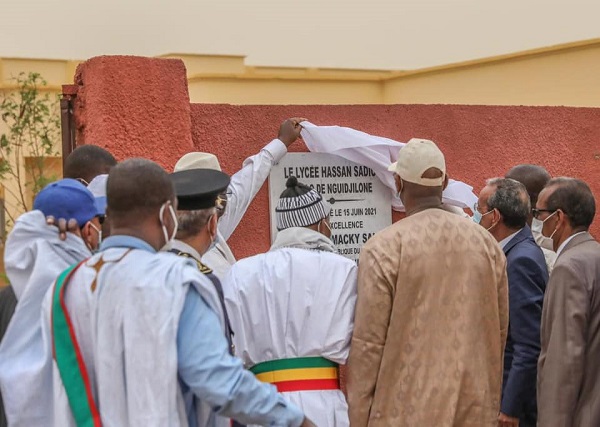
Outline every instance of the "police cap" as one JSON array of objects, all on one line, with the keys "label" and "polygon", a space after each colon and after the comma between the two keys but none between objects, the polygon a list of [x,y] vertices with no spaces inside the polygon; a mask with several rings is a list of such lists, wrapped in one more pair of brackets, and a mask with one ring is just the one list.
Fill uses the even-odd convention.
[{"label": "police cap", "polygon": [[178,200],[178,210],[197,210],[210,208],[216,206],[217,196],[225,192],[230,182],[230,177],[226,174],[220,171],[211,169],[191,169],[171,173],[171,177]]}]

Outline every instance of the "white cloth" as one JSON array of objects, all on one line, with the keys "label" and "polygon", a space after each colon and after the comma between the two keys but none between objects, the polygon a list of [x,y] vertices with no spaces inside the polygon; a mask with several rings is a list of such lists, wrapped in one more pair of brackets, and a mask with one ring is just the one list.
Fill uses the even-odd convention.
[{"label": "white cloth", "polygon": [[[298,246],[298,235],[296,230],[303,230],[304,242],[312,241],[316,245],[323,245],[325,238],[317,232],[307,229],[287,229],[278,233],[274,246],[270,251],[237,262],[223,282],[227,309],[235,332],[234,341],[239,355],[248,367],[261,362],[279,359],[312,356],[320,356],[341,364],[346,363],[353,326],[357,276],[357,267],[354,262],[327,250],[302,249],[302,243]],[[283,393],[287,399],[302,409],[308,418],[320,427],[349,426],[346,400],[340,389],[323,391],[289,392]],[[283,247],[291,244],[297,247]]]},{"label": "white cloth", "polygon": [[536,242],[543,252],[548,270],[549,276],[552,272],[553,268],[556,261],[557,255],[552,248],[552,240],[547,238],[539,231],[532,228],[532,234]]},{"label": "white cloth", "polygon": [[52,348],[47,346],[42,334],[40,312],[44,296],[60,273],[72,265],[92,255],[80,237],[68,233],[65,241],[60,241],[57,228],[47,225],[45,217],[41,211],[32,211],[19,216],[7,240],[5,254],[5,263],[6,273],[18,299],[16,309],[0,346],[0,382],[8,422],[10,426],[23,427],[48,425],[48,419],[52,417],[52,394],[51,372]]},{"label": "white cloth", "polygon": [[[392,191],[392,208],[404,212],[404,207],[398,196],[393,176],[388,170],[389,165],[397,160],[399,151],[405,144],[390,139],[372,135],[350,128],[335,126],[318,126],[306,121],[301,123],[303,128],[301,134],[307,146],[311,152],[329,153],[337,155],[354,162],[371,168],[377,176]],[[447,187],[443,193],[443,203],[463,208],[472,208],[478,197],[473,193],[472,187],[462,182],[450,179]]]},{"label": "white cloth", "polygon": [[[202,258],[203,263],[210,267],[218,278],[223,278],[228,272],[231,267],[236,261],[236,259],[226,241],[222,236],[219,224],[217,231],[218,240],[214,248],[211,249],[204,254]],[[228,205],[226,212],[229,208],[229,203]]]},{"label": "white cloth", "polygon": [[553,251],[549,250],[545,248],[541,247],[543,253],[545,258],[546,263],[548,270],[548,274],[551,274],[555,263],[556,262],[557,254]]},{"label": "white cloth", "polygon": [[218,224],[218,232],[219,240],[215,247],[203,255],[202,261],[213,270],[219,278],[223,278],[227,273],[236,260],[231,250],[226,242],[231,236],[239,224],[249,206],[269,175],[272,167],[280,161],[287,152],[287,147],[280,140],[276,139],[268,144],[257,154],[246,159],[243,164],[242,169],[233,175],[228,190],[228,200],[226,209]]},{"label": "white cloth", "polygon": [[[210,306],[216,306],[212,293],[206,291],[213,287],[210,281],[198,272],[192,260],[176,257],[171,254],[155,254],[134,248],[123,258],[127,248],[112,248],[94,255],[73,275],[65,294],[66,303],[87,369],[92,391],[101,413],[104,426],[188,426],[181,389],[177,379],[178,365],[176,341],[179,320],[188,286],[193,284]],[[74,427],[75,423],[56,363],[53,360],[54,410],[54,426]],[[45,341],[51,345],[51,300],[49,293],[43,304],[43,326]],[[99,275],[94,267],[101,258],[104,264]],[[126,377],[115,376],[114,372],[126,372]],[[94,291],[91,285],[95,279],[97,284]],[[140,282],[139,277],[152,278]]]}]

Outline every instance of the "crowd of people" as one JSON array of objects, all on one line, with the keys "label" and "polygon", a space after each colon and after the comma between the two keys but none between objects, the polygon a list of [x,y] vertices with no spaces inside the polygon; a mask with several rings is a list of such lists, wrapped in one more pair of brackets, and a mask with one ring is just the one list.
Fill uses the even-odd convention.
[{"label": "crowd of people", "polygon": [[[238,426],[242,425],[343,427],[347,426],[502,427],[592,427],[600,425],[600,384],[597,371],[600,358],[600,245],[588,232],[595,215],[595,200],[589,186],[579,178],[551,177],[542,165],[516,165],[503,176],[489,178],[469,214],[441,203],[449,179],[444,155],[432,140],[413,139],[400,149],[397,161],[388,166],[407,216],[371,237],[362,249],[358,264],[339,255],[331,239],[330,204],[314,189],[290,176],[274,210],[278,232],[269,251],[237,261],[227,243],[270,172],[300,135],[303,119],[293,118],[282,123],[277,138],[244,162],[242,169],[231,177],[222,172],[214,154],[190,152],[179,160],[171,174],[149,159],[129,159],[119,162],[101,147],[85,145],[74,150],[65,161],[64,179],[49,184],[35,197],[33,210],[18,217],[6,242],[5,267],[11,285],[0,291],[0,385],[3,401],[0,426]],[[347,383],[342,391],[340,372],[346,371]]]}]

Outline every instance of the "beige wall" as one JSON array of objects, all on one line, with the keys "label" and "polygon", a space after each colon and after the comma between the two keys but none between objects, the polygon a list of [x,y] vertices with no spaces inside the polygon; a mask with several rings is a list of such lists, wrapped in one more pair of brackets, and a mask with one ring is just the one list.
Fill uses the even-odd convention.
[{"label": "beige wall", "polygon": [[[162,57],[179,58],[185,62],[188,75],[190,98],[195,103],[266,104],[365,104],[444,103],[490,105],[537,105],[600,106],[600,39],[585,41],[421,70],[400,71],[269,67],[245,66],[244,56],[169,54]],[[23,71],[38,71],[48,80],[50,91],[60,92],[60,85],[72,83],[78,61],[0,58],[0,90],[12,89],[9,77]]]},{"label": "beige wall", "polygon": [[375,81],[348,81],[306,80],[254,79],[243,79],[197,78],[190,82],[189,86],[190,98],[192,102],[211,103],[248,104],[383,104],[382,83]]},{"label": "beige wall", "polygon": [[41,74],[48,83],[48,90],[59,93],[63,84],[72,84],[76,67],[80,61],[58,60],[35,59],[15,58],[0,58],[0,90],[5,90],[15,87],[10,78],[16,77],[21,72],[37,72]]},{"label": "beige wall", "polygon": [[600,43],[576,48],[544,53],[510,57],[496,61],[474,63],[471,65],[442,67],[428,71],[414,72],[386,81],[384,91],[385,103],[423,103],[428,104],[439,103],[462,104],[511,105],[555,105],[600,107]]},{"label": "beige wall", "polygon": [[[14,90],[16,85],[11,78],[18,76],[20,72],[39,72],[49,85],[41,90],[58,97],[63,83],[72,81],[76,66],[76,62],[68,61],[40,60],[5,58],[0,58],[0,98]],[[11,218],[16,218],[22,212],[19,208],[20,189],[29,208],[32,204],[33,194],[30,188],[23,186],[19,189],[18,181],[10,176],[0,182],[3,197],[7,212],[4,219],[10,226]],[[60,177],[62,173],[62,161],[60,157],[47,158],[48,175]],[[18,160],[21,173],[21,182],[27,182],[30,178],[27,173],[26,163],[32,161],[31,153],[24,149],[23,156]],[[55,143],[55,149],[60,152],[61,146],[60,133]],[[0,120],[0,134],[7,132],[7,126]],[[61,110],[57,108],[57,115]],[[0,264],[0,272],[3,270]]]}]

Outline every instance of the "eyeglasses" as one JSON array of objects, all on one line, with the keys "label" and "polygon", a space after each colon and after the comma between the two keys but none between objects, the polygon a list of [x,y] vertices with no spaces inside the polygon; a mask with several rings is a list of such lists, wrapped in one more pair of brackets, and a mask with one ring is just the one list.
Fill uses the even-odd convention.
[{"label": "eyeglasses", "polygon": [[543,209],[537,209],[533,208],[532,211],[532,212],[534,218],[539,219],[540,214],[543,212],[553,213],[556,212],[556,208],[555,210]]},{"label": "eyeglasses", "polygon": [[[478,203],[479,202],[475,202],[475,203],[472,209],[473,209],[473,212],[477,211],[481,213],[480,207]],[[491,210],[489,210],[484,213],[487,213]]]}]

